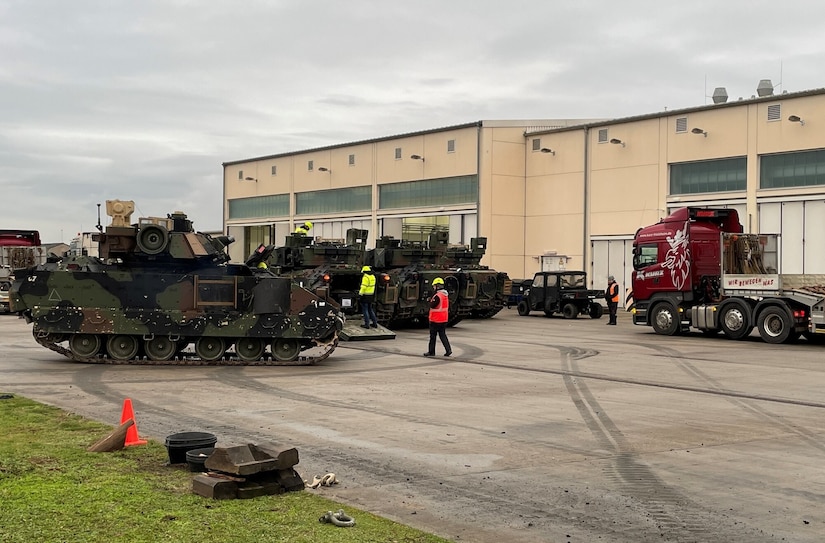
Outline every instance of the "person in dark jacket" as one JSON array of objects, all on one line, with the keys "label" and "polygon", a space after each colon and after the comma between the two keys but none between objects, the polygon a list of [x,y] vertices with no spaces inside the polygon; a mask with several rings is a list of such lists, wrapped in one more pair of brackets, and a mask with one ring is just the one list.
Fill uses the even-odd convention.
[{"label": "person in dark jacket", "polygon": [[607,302],[609,314],[609,320],[606,325],[617,325],[617,312],[619,300],[619,287],[615,280],[614,276],[610,275],[608,278],[608,285],[605,292],[605,298]]},{"label": "person in dark jacket", "polygon": [[444,280],[437,276],[432,282],[432,286],[436,291],[430,299],[429,322],[429,340],[428,351],[422,355],[429,357],[435,356],[435,349],[436,335],[440,338],[441,342],[445,349],[445,356],[449,357],[452,353],[451,347],[446,334],[446,329],[449,318],[449,304],[448,293],[444,285]]}]

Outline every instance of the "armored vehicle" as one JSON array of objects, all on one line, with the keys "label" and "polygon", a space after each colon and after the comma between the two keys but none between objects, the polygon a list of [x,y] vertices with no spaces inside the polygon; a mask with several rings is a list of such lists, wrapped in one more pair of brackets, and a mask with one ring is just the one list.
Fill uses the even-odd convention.
[{"label": "armored vehicle", "polygon": [[371,265],[376,272],[377,282],[375,307],[379,322],[395,325],[424,324],[428,321],[429,309],[429,298],[433,295],[432,280],[437,277],[441,277],[449,294],[450,310],[449,324],[453,325],[471,314],[472,307],[459,304],[460,282],[456,272],[445,267],[440,263],[447,243],[447,232],[435,232],[429,235],[427,243],[397,240],[391,236],[384,236],[377,240],[375,249],[367,252],[367,264]]},{"label": "armored vehicle", "polygon": [[287,236],[284,246],[275,248],[270,259],[278,274],[290,277],[300,285],[322,297],[334,300],[346,315],[360,314],[361,311],[357,301],[362,275],[361,270],[364,262],[365,248],[368,230],[349,228],[346,233],[346,240],[315,238],[302,234],[294,233]]},{"label": "armored vehicle", "polygon": [[533,310],[543,311],[549,317],[557,313],[562,314],[565,319],[575,319],[581,314],[586,314],[595,320],[603,316],[604,307],[596,300],[603,297],[603,292],[599,290],[591,290],[586,287],[587,279],[586,272],[580,271],[550,271],[536,273],[529,288],[525,289],[517,307],[519,315],[526,316]]},{"label": "armored vehicle", "polygon": [[459,282],[458,297],[458,302],[465,314],[468,308],[471,318],[491,318],[505,306],[512,290],[512,282],[506,273],[496,271],[479,263],[486,251],[487,237],[477,237],[471,239],[470,246],[452,246],[446,248],[441,263],[447,268],[454,270]]},{"label": "armored vehicle", "polygon": [[309,364],[327,357],[336,346],[344,318],[337,308],[290,281],[256,265],[268,256],[265,247],[251,256],[247,264],[230,264],[225,248],[234,240],[228,236],[212,236],[195,231],[184,213],[176,211],[165,218],[149,218],[130,225],[134,202],[114,200],[105,202],[112,223],[103,231],[98,218],[99,257],[77,255],[16,271],[10,295],[11,308],[33,323],[33,336],[43,346],[80,362],[135,364]]}]

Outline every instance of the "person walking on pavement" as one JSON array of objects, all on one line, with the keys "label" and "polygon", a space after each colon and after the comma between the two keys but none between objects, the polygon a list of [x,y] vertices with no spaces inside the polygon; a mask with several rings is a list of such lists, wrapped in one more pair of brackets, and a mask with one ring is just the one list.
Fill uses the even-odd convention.
[{"label": "person walking on pavement", "polygon": [[362,267],[362,279],[359,293],[359,297],[364,319],[364,323],[361,327],[366,329],[378,327],[377,318],[373,306],[375,297],[376,279],[370,267],[366,265]]},{"label": "person walking on pavement", "polygon": [[446,329],[449,316],[449,304],[448,293],[444,285],[444,280],[437,276],[431,283],[436,292],[430,299],[429,322],[429,340],[428,351],[422,355],[429,357],[435,356],[435,349],[436,335],[440,338],[441,342],[445,349],[445,356],[449,357],[452,353],[451,347],[446,334]]},{"label": "person walking on pavement", "polygon": [[615,280],[614,276],[611,274],[608,278],[608,285],[605,292],[605,298],[608,304],[609,318],[607,325],[617,325],[617,312],[619,300],[619,287]]}]

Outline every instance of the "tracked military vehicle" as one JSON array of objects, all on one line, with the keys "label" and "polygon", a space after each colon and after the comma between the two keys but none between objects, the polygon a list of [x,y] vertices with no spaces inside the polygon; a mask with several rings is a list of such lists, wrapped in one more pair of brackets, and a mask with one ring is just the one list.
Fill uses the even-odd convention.
[{"label": "tracked military vehicle", "polygon": [[445,249],[441,262],[444,267],[453,270],[459,282],[458,295],[458,303],[461,307],[462,313],[467,314],[473,318],[491,318],[505,306],[512,290],[512,282],[505,272],[499,272],[479,264],[486,252],[487,238],[482,237],[471,238],[470,246],[452,246]]},{"label": "tracked military vehicle", "polygon": [[429,308],[429,299],[433,294],[431,283],[434,278],[440,277],[444,280],[450,303],[449,323],[454,324],[471,313],[471,308],[459,304],[460,281],[455,271],[444,267],[441,263],[443,253],[447,243],[447,232],[435,232],[429,235],[427,243],[398,240],[390,236],[384,236],[376,241],[376,248],[367,252],[367,264],[371,265],[376,272],[377,283],[375,308],[379,322],[395,325],[424,324],[428,322]]},{"label": "tracked military vehicle", "polygon": [[290,281],[256,265],[267,257],[266,247],[252,255],[246,264],[230,264],[225,248],[234,240],[228,236],[212,236],[195,231],[184,213],[176,211],[165,218],[141,219],[137,224],[129,224],[134,202],[116,200],[105,203],[112,223],[103,231],[98,218],[99,257],[73,256],[16,271],[10,295],[11,309],[22,314],[33,326],[34,337],[41,345],[76,361],[94,363],[151,364],[269,364],[276,365],[311,364],[330,355],[337,344],[344,317],[336,307]]}]

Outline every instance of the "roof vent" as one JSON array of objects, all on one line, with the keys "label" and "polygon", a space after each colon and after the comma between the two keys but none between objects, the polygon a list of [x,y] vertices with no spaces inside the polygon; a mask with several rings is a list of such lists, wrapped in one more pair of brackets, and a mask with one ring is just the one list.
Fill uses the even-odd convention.
[{"label": "roof vent", "polygon": [[724,87],[718,87],[713,90],[712,99],[714,104],[724,103],[728,100],[728,95]]},{"label": "roof vent", "polygon": [[757,87],[757,94],[761,97],[769,96],[773,95],[773,87],[772,83],[770,79],[761,79]]}]

